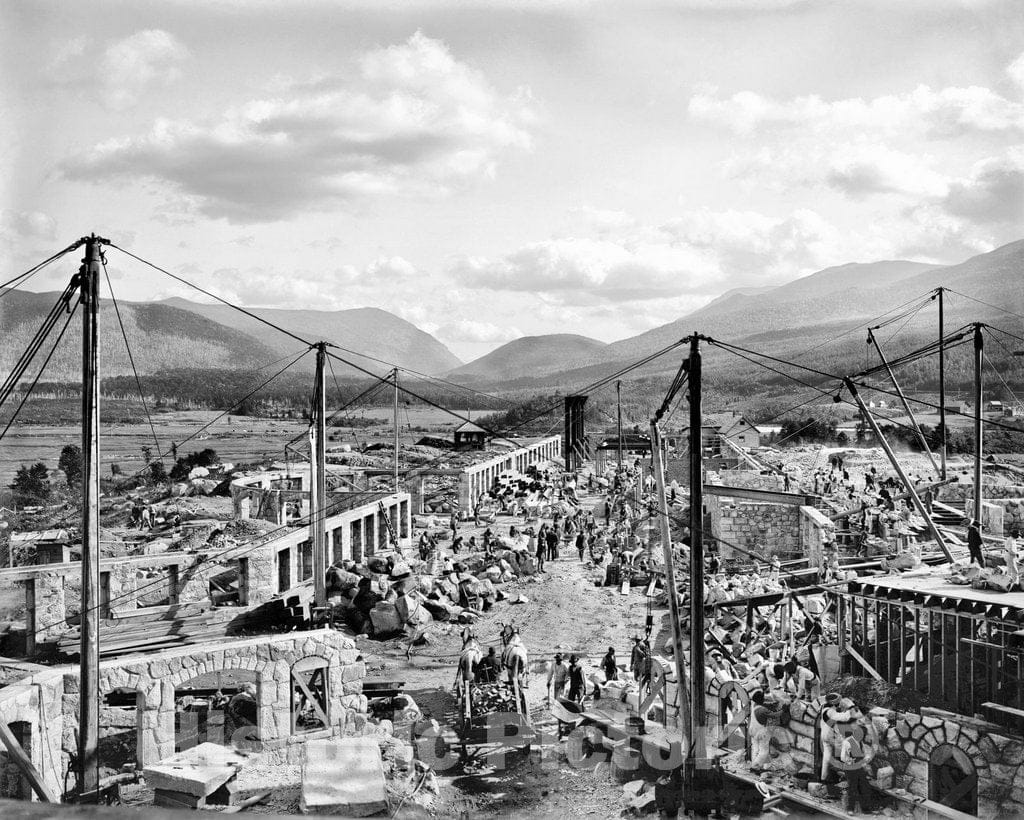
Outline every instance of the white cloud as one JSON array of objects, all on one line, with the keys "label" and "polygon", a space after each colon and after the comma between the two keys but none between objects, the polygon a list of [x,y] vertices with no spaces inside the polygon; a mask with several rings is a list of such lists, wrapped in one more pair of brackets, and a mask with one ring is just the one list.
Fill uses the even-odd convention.
[{"label": "white cloud", "polygon": [[830,160],[825,179],[828,185],[852,197],[857,197],[877,193],[894,193],[921,196],[942,196],[948,188],[948,180],[930,167],[927,159],[875,144],[854,146],[848,150],[837,152]]},{"label": "white cloud", "polygon": [[107,141],[64,163],[63,170],[68,178],[97,180],[150,178],[169,183],[174,190],[195,199],[203,213],[240,222],[276,220],[350,200],[388,193],[439,194],[471,181],[494,176],[499,158],[505,151],[529,149],[533,116],[528,92],[520,91],[510,97],[500,96],[478,71],[454,59],[444,44],[417,33],[404,43],[361,54],[356,77],[326,76],[303,84],[291,84],[280,97],[252,101],[227,111],[219,121],[208,123],[159,119],[147,135]]},{"label": "white cloud", "polygon": [[1007,67],[1007,73],[1016,85],[1024,92],[1024,52]]},{"label": "white cloud", "polygon": [[803,133],[840,135],[851,131],[904,136],[912,133],[931,138],[947,138],[969,133],[1024,133],[1024,103],[1010,100],[982,86],[948,87],[936,90],[920,84],[914,91],[869,99],[850,98],[829,101],[815,94],[780,101],[751,91],[742,91],[726,97],[719,96],[716,89],[700,90],[691,97],[688,106],[689,115],[696,120],[724,127],[743,136],[766,131],[787,131],[796,129]]},{"label": "white cloud", "polygon": [[181,75],[181,65],[190,55],[188,49],[169,32],[158,29],[139,30],[120,40],[108,41],[98,54],[95,44],[82,36],[56,44],[54,56],[44,70],[46,77],[58,85],[82,90],[97,98],[106,107],[115,111],[122,111],[133,107],[148,93],[155,93],[179,79]]},{"label": "white cloud", "polygon": [[[286,272],[276,268],[251,267],[245,268],[223,268],[215,270],[209,283],[210,289],[222,297],[244,305],[329,310],[342,309],[376,301],[373,297],[381,286],[404,281],[416,275],[416,269],[402,257],[380,257],[362,268],[351,265],[345,265],[329,270],[295,270]],[[193,267],[182,275],[195,275],[199,271]]]},{"label": "white cloud", "polygon": [[416,269],[411,263],[399,256],[392,257],[380,257],[369,264],[360,278],[362,282],[369,284],[380,284],[384,285],[406,281],[416,276]]},{"label": "white cloud", "polygon": [[967,177],[953,182],[941,204],[947,212],[981,225],[1007,225],[1019,231],[1024,222],[1024,149],[1012,149],[1003,157],[985,159],[975,164]]},{"label": "white cloud", "polygon": [[569,210],[570,220],[581,222],[584,227],[592,230],[601,236],[618,233],[625,230],[633,228],[637,225],[637,219],[623,211],[599,208],[588,205],[584,205]]},{"label": "white cloud", "polygon": [[53,217],[45,213],[34,211],[17,211],[3,208],[0,212],[0,236],[5,244],[14,244],[24,240],[55,240],[57,225]]},{"label": "white cloud", "polygon": [[448,272],[466,286],[494,290],[532,292],[562,304],[587,305],[668,299],[711,294],[742,284],[775,283],[811,269],[837,237],[838,233],[814,212],[801,210],[781,219],[751,212],[714,212],[701,208],[658,226],[641,227],[618,239],[556,239],[532,244],[498,258],[460,257],[453,260]]},{"label": "white cloud", "polygon": [[181,73],[179,64],[189,56],[188,50],[170,33],[156,28],[137,32],[108,46],[99,62],[98,76],[103,83],[105,103],[114,110],[121,110],[134,106],[147,91],[153,88],[170,84],[179,78]]},{"label": "white cloud", "polygon": [[500,326],[492,323],[465,319],[458,319],[442,325],[434,330],[432,334],[443,340],[458,343],[504,343],[523,336],[522,330],[510,325],[504,325]]}]

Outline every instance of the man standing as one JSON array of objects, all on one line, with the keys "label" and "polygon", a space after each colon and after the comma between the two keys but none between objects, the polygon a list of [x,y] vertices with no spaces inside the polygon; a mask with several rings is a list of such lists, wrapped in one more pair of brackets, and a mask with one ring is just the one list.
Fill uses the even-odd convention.
[{"label": "man standing", "polygon": [[544,564],[547,551],[546,534],[543,530],[537,537],[535,551],[537,566],[537,572],[544,572]]},{"label": "man standing", "polygon": [[478,682],[487,683],[493,683],[497,681],[500,667],[499,660],[496,654],[495,647],[489,647],[488,655],[481,659],[477,667],[476,677]]},{"label": "man standing", "polygon": [[547,530],[545,537],[546,541],[547,557],[550,561],[558,557],[558,549],[559,535],[556,526]]},{"label": "man standing", "polygon": [[458,532],[459,517],[457,511],[452,511],[449,522],[449,526],[451,530],[452,534],[453,542]]},{"label": "man standing", "polygon": [[820,740],[822,756],[820,775],[821,782],[826,782],[830,775],[832,762],[835,756],[837,742],[836,731],[836,724],[847,722],[850,718],[849,708],[843,710],[850,701],[845,701],[836,693],[829,693],[826,697],[825,705],[820,716]]},{"label": "man standing", "polygon": [[548,702],[550,703],[552,698],[557,699],[561,697],[566,687],[568,680],[569,670],[564,662],[562,653],[556,653],[553,663],[549,666],[547,680],[547,684]]},{"label": "man standing", "polygon": [[[854,730],[845,727],[839,757],[842,764],[848,785],[847,789],[846,810],[851,814],[858,815],[858,808],[863,815],[872,811],[871,793],[868,781],[865,750],[861,741],[856,738]],[[859,723],[855,728],[860,729]]]},{"label": "man standing", "polygon": [[568,699],[578,704],[581,704],[586,693],[586,689],[584,675],[582,667],[577,656],[574,654],[570,656],[570,661],[568,669],[568,678],[569,688]]},{"label": "man standing", "polygon": [[979,567],[984,567],[984,557],[982,549],[982,540],[980,532],[980,523],[976,520],[972,520],[967,530],[967,541],[970,557],[970,562],[979,564]]},{"label": "man standing", "polygon": [[618,668],[614,647],[609,646],[606,654],[601,661],[601,668],[605,675],[606,681],[618,680]]},{"label": "man standing", "polygon": [[630,653],[630,670],[635,680],[639,680],[643,665],[644,655],[641,639],[638,635],[633,637],[634,643]]}]

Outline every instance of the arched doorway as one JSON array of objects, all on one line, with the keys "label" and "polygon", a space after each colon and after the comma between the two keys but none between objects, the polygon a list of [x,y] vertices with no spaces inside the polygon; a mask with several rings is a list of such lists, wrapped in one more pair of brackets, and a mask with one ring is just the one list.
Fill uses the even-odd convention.
[{"label": "arched doorway", "polygon": [[[23,800],[34,800],[34,792],[28,780],[20,768],[11,757],[4,746],[0,743],[0,798],[9,798]],[[30,723],[22,721],[11,721],[7,725],[14,738],[31,760],[32,757],[32,728]]]},{"label": "arched doorway", "polygon": [[103,693],[99,717],[98,757],[101,767],[101,777],[122,771],[123,766],[133,762],[141,769],[145,764],[155,762],[143,760],[142,727],[142,712],[144,708],[144,696],[134,689],[118,688]]},{"label": "arched doorway", "polygon": [[978,815],[978,779],[975,765],[968,755],[957,747],[950,744],[942,744],[932,751],[929,761],[929,799],[953,809],[971,815]]},{"label": "arched doorway", "polygon": [[177,685],[174,692],[175,714],[175,751],[179,752],[205,742],[210,742],[228,746],[238,745],[258,724],[259,685],[257,673],[247,670],[230,669],[196,676]]},{"label": "arched doorway", "polygon": [[751,704],[750,695],[739,682],[731,680],[723,682],[719,690],[719,716],[720,724],[719,747],[733,749],[748,749],[747,734]]}]

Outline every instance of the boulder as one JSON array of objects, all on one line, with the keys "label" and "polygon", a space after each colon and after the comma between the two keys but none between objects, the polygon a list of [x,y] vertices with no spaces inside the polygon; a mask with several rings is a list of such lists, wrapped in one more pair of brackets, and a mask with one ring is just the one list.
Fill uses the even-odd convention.
[{"label": "boulder", "polygon": [[404,620],[399,616],[396,605],[384,602],[378,602],[369,614],[375,635],[384,635],[402,631]]}]

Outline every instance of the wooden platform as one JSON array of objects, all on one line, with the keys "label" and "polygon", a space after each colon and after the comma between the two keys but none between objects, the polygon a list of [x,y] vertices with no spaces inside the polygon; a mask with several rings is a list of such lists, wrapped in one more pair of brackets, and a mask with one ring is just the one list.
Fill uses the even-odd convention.
[{"label": "wooden platform", "polygon": [[948,605],[954,609],[959,602],[979,604],[985,606],[1007,607],[1019,613],[1024,611],[1024,592],[1012,592],[1002,593],[989,590],[977,590],[968,585],[958,585],[947,582],[948,568],[942,567],[927,575],[909,574],[893,574],[860,579],[850,582],[850,591],[881,597],[890,597],[895,600],[911,601],[923,604],[927,598],[938,599],[928,602],[934,606]]}]

